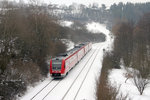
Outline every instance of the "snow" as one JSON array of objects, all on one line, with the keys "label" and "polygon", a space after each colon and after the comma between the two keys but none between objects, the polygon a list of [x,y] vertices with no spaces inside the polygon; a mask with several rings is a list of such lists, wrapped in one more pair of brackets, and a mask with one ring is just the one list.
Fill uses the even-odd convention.
[{"label": "snow", "polygon": [[72,41],[68,39],[62,39],[62,41],[65,45],[66,44],[67,48],[67,52],[68,51],[74,48],[75,43]]},{"label": "snow", "polygon": [[[100,74],[102,65],[103,53],[103,49],[108,49],[108,46],[110,46],[112,41],[112,38],[110,38],[110,33],[106,28],[106,26],[93,22],[94,23],[97,25],[97,24],[100,26],[94,27],[92,26],[95,24],[88,24],[88,28],[92,31],[101,32],[105,33],[107,37],[107,41],[106,41],[102,43],[94,43],[92,46],[92,50],[75,66],[69,73],[66,77],[60,80],[54,80],[53,82],[52,79],[50,76],[43,81],[44,82],[40,82],[34,87],[30,87],[23,97],[22,97],[18,99],[25,100],[30,100],[34,95],[38,93],[38,91],[42,89],[48,82],[52,81],[52,82],[51,84],[46,87],[43,91],[32,100],[40,100],[43,98],[46,100],[52,99],[53,100],[61,100],[70,87],[72,87],[71,88],[64,98],[64,100],[74,100],[72,99],[81,100],[95,100],[96,98],[95,94],[96,92],[96,81],[98,78]],[[58,83],[59,81],[59,83],[48,95],[46,94]],[[81,70],[82,70],[81,74],[78,76]],[[82,81],[84,80],[85,78],[85,80],[82,85]],[[46,95],[48,96],[45,98],[43,97],[46,96]],[[75,81],[73,80],[78,79]],[[73,84],[72,86],[70,85]],[[88,71],[89,69],[89,73]],[[78,94],[77,92],[78,90]],[[83,68],[83,71],[82,69]]]},{"label": "snow", "polygon": [[30,86],[29,85],[25,94],[22,98],[18,98],[18,99],[25,100],[30,100],[31,98],[32,96],[33,98],[33,94],[34,96],[37,92],[38,91],[39,91],[51,80],[53,79],[49,77],[47,78],[42,82],[35,83],[38,84],[34,87]]},{"label": "snow", "polygon": [[60,25],[66,27],[72,27],[70,26],[74,23],[71,21],[60,21]]},{"label": "snow", "polygon": [[128,79],[126,83],[125,82],[126,78],[125,76],[126,70],[122,69],[114,69],[110,72],[109,77],[110,86],[111,85],[114,87],[120,87],[120,94],[121,92],[123,96],[124,96],[128,95],[128,99],[129,98],[132,100],[150,100],[150,87],[147,87],[144,92],[143,95],[140,95],[137,89],[133,83],[132,79],[130,78]]},{"label": "snow", "polygon": [[88,30],[93,33],[100,33],[100,32],[104,33],[108,33],[108,30],[107,30],[105,25],[103,24],[102,24],[95,22],[90,22],[92,23],[88,23],[86,26],[87,30]]},{"label": "snow", "polygon": [[102,33],[106,35],[106,40],[105,45],[108,47],[105,49],[110,50],[112,49],[113,37],[113,36],[108,29],[107,29],[105,24],[101,24],[96,22],[90,22],[92,23],[88,23],[86,26],[86,27],[89,32],[96,33]]}]

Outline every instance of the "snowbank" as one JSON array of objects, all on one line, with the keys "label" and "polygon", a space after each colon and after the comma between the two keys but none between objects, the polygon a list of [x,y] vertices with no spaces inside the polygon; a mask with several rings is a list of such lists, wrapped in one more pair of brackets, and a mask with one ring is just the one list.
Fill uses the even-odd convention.
[{"label": "snowbank", "polygon": [[67,49],[67,51],[73,49],[75,44],[75,43],[70,40],[66,39],[62,39],[62,41],[65,45],[66,43]]},{"label": "snowbank", "polygon": [[92,22],[90,23],[89,23],[86,25],[87,29],[88,30],[93,33],[101,33],[99,32],[105,33],[109,33],[106,31],[109,31],[105,28],[107,27],[103,24],[101,24],[96,22]]},{"label": "snowbank", "polygon": [[60,21],[60,25],[64,27],[72,27],[70,26],[74,23],[71,21]]},{"label": "snowbank", "polygon": [[132,79],[128,79],[126,83],[125,82],[126,78],[125,75],[126,71],[123,69],[112,69],[112,71],[110,71],[109,78],[110,85],[112,85],[114,87],[120,87],[120,92],[118,93],[122,93],[123,96],[129,95],[127,96],[132,100],[150,100],[150,87],[147,87],[144,92],[143,95],[140,95],[140,94],[135,86],[132,81]]},{"label": "snowbank", "polygon": [[105,43],[106,47],[103,49],[111,50],[112,50],[112,49],[114,38],[110,31],[107,29],[105,24],[101,24],[96,22],[90,22],[92,23],[88,23],[86,26],[86,27],[89,32],[96,33],[102,33],[106,35],[106,39]]}]

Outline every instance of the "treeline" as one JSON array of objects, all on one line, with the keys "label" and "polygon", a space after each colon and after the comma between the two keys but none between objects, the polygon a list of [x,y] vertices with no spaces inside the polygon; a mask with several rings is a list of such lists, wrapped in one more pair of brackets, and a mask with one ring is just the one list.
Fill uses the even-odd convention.
[{"label": "treeline", "polygon": [[68,35],[66,35],[67,37],[66,38],[71,40],[76,43],[91,42],[104,42],[106,39],[106,35],[105,37],[104,33],[95,33],[89,32],[86,28],[86,24],[88,23],[84,23],[79,21],[74,21],[72,25],[71,24],[71,28],[67,28],[67,27],[63,29],[65,30],[61,32],[63,32]]},{"label": "treeline", "polygon": [[57,55],[58,53],[65,52],[66,50],[66,45],[61,42],[61,38],[65,36],[60,32],[62,27],[58,24],[57,23],[57,19],[54,18],[50,16],[48,12],[35,5],[31,5],[27,7],[17,7],[12,5],[8,5],[10,4],[6,2],[3,4],[3,8],[1,8],[0,15],[0,99],[3,100],[12,100],[18,92],[19,93],[20,93],[24,91],[28,85],[38,81],[44,76],[47,76],[48,71],[47,58],[53,56]]},{"label": "treeline", "polygon": [[[129,22],[122,22],[113,27],[113,32],[115,36],[114,47],[114,49],[113,54],[116,55],[116,61],[115,59],[116,63],[117,61],[116,68],[119,68],[120,62],[121,58],[122,59],[126,67],[130,67],[131,66],[137,68],[142,68],[144,70],[145,68],[149,68],[150,60],[150,54],[149,56],[150,46],[150,13],[148,13],[144,15],[137,24],[136,26],[133,26],[133,24]],[[140,71],[142,71],[141,69]],[[148,70],[147,71],[148,73]]]},{"label": "treeline", "polygon": [[137,24],[137,23],[144,14],[149,12],[150,7],[150,3],[149,2],[145,3],[134,3],[136,4],[129,3],[123,4],[121,1],[119,4],[115,4],[111,5],[110,9],[108,10],[109,16],[109,22],[111,22],[113,26],[114,24],[115,26],[116,22],[119,22],[120,20],[129,21],[135,24]]},{"label": "treeline", "polygon": [[64,6],[58,6],[48,5],[48,9],[53,9],[51,10],[52,12],[50,13],[54,13],[53,14],[58,16],[60,19],[69,20],[75,20],[79,21],[84,22],[92,21],[101,22],[101,23],[106,21],[108,18],[108,11],[106,10],[106,6],[104,5],[101,6],[103,7],[98,7],[98,4],[94,4],[89,6],[86,6],[82,4],[78,5],[79,4],[73,4],[69,6],[62,5]]},{"label": "treeline", "polygon": [[[97,93],[98,100],[116,100],[118,96],[118,89],[115,89],[108,85],[107,81],[105,81],[108,77],[108,70],[113,69],[111,68],[116,68],[120,69],[122,67],[119,67],[123,64],[127,72],[127,78],[128,79],[129,78],[128,76],[130,76],[131,79],[132,77],[133,82],[140,94],[141,96],[143,93],[143,92],[150,82],[150,57],[150,13],[146,13],[139,21],[136,25],[130,22],[124,22],[124,21],[117,24],[112,28],[115,37],[114,42],[114,47],[111,53],[106,53],[103,60],[103,67],[100,79],[98,86]],[[126,96],[124,97],[119,97],[120,100],[124,100],[128,97]],[[104,91],[103,93],[104,88],[107,93],[104,93]],[[132,71],[131,69],[132,67]]]},{"label": "treeline", "polygon": [[[119,4],[115,4],[111,5],[109,9],[105,6],[107,5],[102,4],[100,8],[99,5],[100,4],[95,3],[91,5],[87,6],[86,6],[82,4],[78,5],[79,4],[73,4],[68,7],[66,6],[65,5],[60,7],[58,6],[49,5],[48,8],[53,10],[51,10],[53,14],[58,16],[60,18],[67,20],[76,20],[84,22],[89,21],[94,21],[102,23],[106,23],[111,30],[112,26],[116,24],[116,22],[119,22],[120,20],[131,21],[135,24],[137,23],[144,13],[148,13],[150,8],[150,3],[134,3],[136,4],[129,3],[123,4],[121,1]],[[56,14],[57,10],[59,12]]]},{"label": "treeline", "polygon": [[[141,95],[142,95],[144,90],[147,86],[149,84],[150,74],[150,36],[150,13],[147,13],[142,17],[135,27],[134,28],[131,24],[127,23],[120,24],[118,28],[114,28],[114,32],[116,37],[114,45],[114,55],[118,55],[115,58],[117,63],[118,69],[120,64],[121,59],[122,59],[127,71],[130,76],[132,76],[134,83],[138,90],[140,94]],[[127,68],[130,67],[134,69],[132,71]]]}]

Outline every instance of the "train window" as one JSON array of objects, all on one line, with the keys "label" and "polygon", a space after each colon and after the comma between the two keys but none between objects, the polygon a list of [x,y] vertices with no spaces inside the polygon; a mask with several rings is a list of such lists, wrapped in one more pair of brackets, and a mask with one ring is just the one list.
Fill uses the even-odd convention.
[{"label": "train window", "polygon": [[77,45],[75,46],[73,47],[75,48],[80,48],[82,46]]},{"label": "train window", "polygon": [[61,61],[52,61],[52,69],[55,70],[61,70],[61,65],[62,65]]},{"label": "train window", "polygon": [[58,55],[58,57],[61,56],[66,57],[64,56],[68,56],[67,53],[62,53]]}]

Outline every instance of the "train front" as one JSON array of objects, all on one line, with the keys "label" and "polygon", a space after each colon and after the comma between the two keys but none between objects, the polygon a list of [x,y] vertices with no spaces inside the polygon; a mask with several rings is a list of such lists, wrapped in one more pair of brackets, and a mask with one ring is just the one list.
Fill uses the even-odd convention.
[{"label": "train front", "polygon": [[54,58],[50,60],[50,75],[55,78],[60,78],[65,76],[65,61],[61,58]]}]

